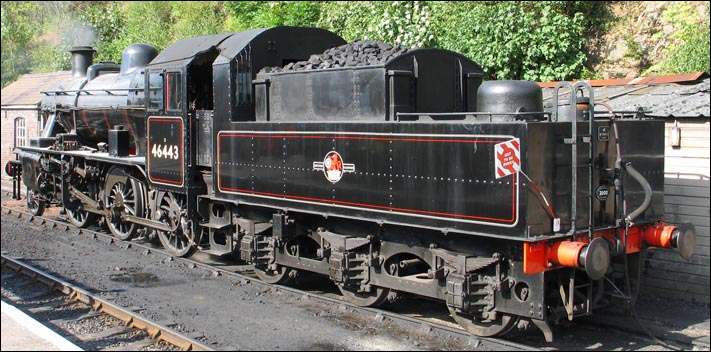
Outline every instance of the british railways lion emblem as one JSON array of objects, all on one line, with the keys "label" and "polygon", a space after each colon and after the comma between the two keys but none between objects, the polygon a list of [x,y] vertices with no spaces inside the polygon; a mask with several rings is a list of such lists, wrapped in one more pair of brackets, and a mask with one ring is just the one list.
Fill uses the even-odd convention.
[{"label": "british railways lion emblem", "polygon": [[324,156],[323,162],[313,162],[313,169],[316,170],[323,171],[326,179],[335,184],[337,182],[341,179],[344,173],[351,172],[355,172],[355,164],[347,164],[343,162],[343,159],[339,153],[335,151],[331,151]]}]

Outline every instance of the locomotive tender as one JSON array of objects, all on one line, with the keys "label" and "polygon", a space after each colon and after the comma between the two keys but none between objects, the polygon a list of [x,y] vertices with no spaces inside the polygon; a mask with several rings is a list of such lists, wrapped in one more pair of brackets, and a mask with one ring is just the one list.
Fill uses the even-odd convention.
[{"label": "locomotive tender", "polygon": [[648,246],[675,247],[683,257],[690,257],[696,244],[691,225],[668,226],[663,220],[663,122],[645,117],[641,112],[595,114],[594,92],[585,82],[558,84],[551,105],[544,109],[541,90],[535,83],[523,81],[482,81],[482,67],[456,52],[436,49],[414,49],[367,41],[348,44],[335,34],[316,28],[277,27],[183,39],[160,52],[143,43],[127,47],[120,66],[108,62],[92,65],[92,48],[74,48],[73,78],[46,92],[41,106],[48,119],[43,137],[32,139],[29,146],[17,148],[30,209],[37,215],[49,204],[64,207],[71,222],[80,227],[103,221],[114,236],[126,241],[138,236],[157,237],[174,256],[188,256],[199,249],[215,255],[233,254],[252,264],[259,278],[270,283],[287,283],[301,271],[318,272],[334,282],[348,301],[363,306],[376,306],[408,293],[444,301],[457,322],[476,336],[493,336],[534,324],[552,341],[551,322],[589,314],[609,297],[606,293],[625,282],[632,296],[640,277],[641,251]]}]

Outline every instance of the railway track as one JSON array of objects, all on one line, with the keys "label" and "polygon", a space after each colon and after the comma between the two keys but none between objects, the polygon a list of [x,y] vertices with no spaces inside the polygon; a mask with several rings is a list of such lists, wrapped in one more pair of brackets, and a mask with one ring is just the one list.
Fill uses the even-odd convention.
[{"label": "railway track", "polygon": [[[137,240],[129,242],[118,241],[110,235],[102,232],[77,228],[68,223],[50,218],[33,216],[23,209],[4,207],[3,212],[8,215],[21,218],[25,221],[44,226],[49,229],[82,236],[107,243],[114,243],[124,249],[132,248],[145,254],[161,256],[166,260],[181,263],[188,267],[205,271],[214,278],[233,278],[249,285],[255,285],[264,290],[287,292],[340,312],[354,312],[369,319],[377,321],[389,321],[412,330],[425,333],[439,339],[456,339],[467,341],[470,348],[492,350],[536,350],[567,349],[561,345],[552,346],[520,333],[513,335],[510,340],[476,337],[461,329],[452,321],[448,321],[446,313],[436,313],[422,312],[422,307],[415,312],[410,309],[399,309],[397,303],[387,310],[358,307],[340,299],[340,295],[333,288],[321,287],[314,288],[291,287],[268,284],[260,281],[246,265],[224,258],[220,258],[199,254],[189,258],[175,258],[150,242]],[[586,326],[590,328],[621,332],[645,343],[655,343],[644,332],[635,328],[621,328],[619,324],[609,324],[597,319],[589,322],[574,322],[575,326]],[[672,337],[662,339],[684,349],[694,348],[685,340]],[[420,300],[413,305],[427,306],[429,302]],[[432,308],[438,306],[431,303]]]},{"label": "railway track", "polygon": [[[49,322],[70,334],[77,345],[87,349],[114,350],[137,350],[145,348],[156,350],[209,351],[213,349],[198,341],[152,321],[142,317],[136,312],[120,307],[77,286],[13,258],[3,254],[1,260],[3,272],[2,279],[4,287],[14,288],[8,295],[13,304],[33,307],[29,309],[31,314],[48,313],[51,309],[55,312]],[[111,338],[110,342],[105,340]]]},{"label": "railway track", "polygon": [[531,346],[498,338],[476,337],[460,328],[454,322],[450,322],[438,317],[422,316],[422,312],[403,314],[386,310],[360,307],[339,299],[339,295],[327,289],[312,291],[286,286],[268,284],[261,281],[248,269],[249,265],[241,265],[218,260],[218,264],[196,260],[195,256],[188,258],[173,257],[168,253],[149,242],[134,241],[124,242],[117,240],[109,234],[94,230],[77,228],[66,222],[44,216],[35,216],[21,208],[4,206],[3,211],[6,215],[13,216],[26,221],[43,226],[51,231],[58,231],[70,234],[82,235],[106,243],[115,243],[124,249],[133,248],[146,254],[164,256],[166,260],[182,263],[189,267],[207,271],[212,277],[234,278],[248,284],[255,285],[266,290],[281,291],[288,292],[337,311],[356,313],[366,318],[381,322],[388,321],[408,329],[428,334],[435,338],[450,339],[458,339],[466,342],[471,348],[489,350],[541,350]]}]

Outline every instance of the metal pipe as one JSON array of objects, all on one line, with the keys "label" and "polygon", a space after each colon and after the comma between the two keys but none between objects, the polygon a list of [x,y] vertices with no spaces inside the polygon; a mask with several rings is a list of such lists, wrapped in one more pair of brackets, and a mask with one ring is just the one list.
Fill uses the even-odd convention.
[{"label": "metal pipe", "polygon": [[633,167],[630,162],[626,162],[624,166],[629,175],[633,177],[642,186],[645,195],[643,203],[637,208],[628,214],[625,219],[629,223],[627,224],[632,224],[633,220],[643,213],[648,208],[651,203],[653,191],[651,186],[647,180]]},{"label": "metal pipe", "polygon": [[408,260],[403,260],[399,262],[399,267],[402,269],[404,269],[416,266],[423,263],[424,262],[420,259],[412,259]]},{"label": "metal pipe", "polygon": [[[571,122],[571,138],[569,141],[571,145],[571,200],[570,229],[566,235],[574,235],[576,231],[577,203],[577,132],[577,118],[573,118]],[[553,116],[553,121],[558,122],[558,91],[565,86],[569,88],[571,93],[570,104],[571,108],[576,106],[576,95],[574,86],[569,82],[562,81],[555,86],[553,96],[553,107],[554,111]],[[571,113],[575,113],[574,109]]]},{"label": "metal pipe", "polygon": [[594,164],[596,152],[596,144],[594,140],[595,127],[595,120],[594,107],[595,103],[594,98],[594,91],[590,85],[587,82],[581,81],[575,83],[574,88],[581,90],[583,89],[587,89],[589,98],[588,113],[588,139],[589,152],[588,171],[588,238],[592,241],[595,226],[593,212],[594,207],[593,200],[593,195],[595,172]]}]

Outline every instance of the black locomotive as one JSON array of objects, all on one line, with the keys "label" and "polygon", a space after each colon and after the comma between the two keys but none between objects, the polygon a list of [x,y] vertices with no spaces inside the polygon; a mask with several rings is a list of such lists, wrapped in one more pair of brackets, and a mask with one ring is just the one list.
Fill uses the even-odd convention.
[{"label": "black locomotive", "polygon": [[364,306],[375,306],[409,293],[444,301],[457,322],[475,335],[492,336],[534,324],[552,341],[551,321],[591,314],[615,284],[638,284],[641,252],[647,246],[674,247],[686,258],[694,252],[696,234],[690,225],[670,226],[663,222],[663,121],[646,118],[642,112],[595,112],[594,92],[585,82],[558,84],[551,105],[544,108],[541,89],[531,81],[482,81],[482,67],[456,52],[436,49],[414,49],[371,41],[350,43],[328,31],[311,28],[280,27],[182,39],[160,53],[146,44],[131,45],[125,50],[121,65],[106,63],[91,65],[92,48],[74,48],[73,78],[46,92],[41,109],[49,117],[44,136],[18,149],[30,209],[38,215],[48,204],[62,206],[73,224],[84,227],[98,220],[105,223],[113,235],[125,241],[139,236],[158,237],[167,250],[177,256],[188,256],[200,249],[216,255],[233,254],[253,265],[261,280],[284,284],[303,271],[318,273],[335,283],[348,301]]}]

